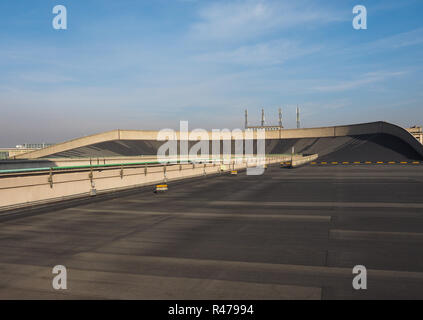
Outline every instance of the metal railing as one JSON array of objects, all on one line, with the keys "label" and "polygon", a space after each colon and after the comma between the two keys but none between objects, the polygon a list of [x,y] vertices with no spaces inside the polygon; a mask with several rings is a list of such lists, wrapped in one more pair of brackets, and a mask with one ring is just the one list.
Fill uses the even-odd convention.
[{"label": "metal railing", "polygon": [[[130,163],[74,166],[12,170],[3,170],[0,174],[0,211],[13,207],[31,205],[35,203],[56,201],[74,197],[81,197],[144,186],[201,176],[214,175],[235,170],[240,170],[258,166],[252,158],[245,158],[234,158],[225,163],[222,159],[198,159],[187,163],[181,160],[173,163],[163,164],[157,161],[149,161]],[[291,160],[293,156],[284,156],[276,155],[263,158],[265,164],[277,163],[283,161]],[[294,162],[308,157],[294,156]]]}]

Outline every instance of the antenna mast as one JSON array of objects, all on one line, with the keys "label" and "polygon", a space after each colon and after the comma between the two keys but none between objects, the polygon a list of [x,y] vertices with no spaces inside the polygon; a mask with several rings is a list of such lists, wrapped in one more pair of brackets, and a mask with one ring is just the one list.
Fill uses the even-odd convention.
[{"label": "antenna mast", "polygon": [[282,122],[282,110],[283,109],[279,108],[279,127],[282,128],[283,127]]},{"label": "antenna mast", "polygon": [[297,114],[297,129],[301,128],[300,127],[300,110],[297,104],[296,116]]}]

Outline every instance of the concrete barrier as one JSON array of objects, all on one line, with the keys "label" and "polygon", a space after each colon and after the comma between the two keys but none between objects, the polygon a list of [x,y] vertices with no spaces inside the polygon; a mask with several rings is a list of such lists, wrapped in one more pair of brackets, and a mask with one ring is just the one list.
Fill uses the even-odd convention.
[{"label": "concrete barrier", "polygon": [[313,154],[315,155],[305,156],[301,158],[293,159],[291,163],[291,167],[295,168],[300,166],[311,162],[317,159],[318,158],[318,154]]},{"label": "concrete barrier", "polygon": [[134,157],[103,157],[81,158],[46,158],[30,160],[29,159],[15,160],[8,160],[0,161],[0,170],[22,169],[29,168],[47,168],[52,167],[97,165],[116,164],[134,163],[148,161],[157,161],[157,156],[136,156]]},{"label": "concrete barrier", "polygon": [[[92,194],[103,193],[173,181],[195,177],[220,174],[222,170],[220,162],[214,161],[205,163],[174,164],[157,166],[138,165],[140,166],[122,165],[118,167],[96,167],[74,170],[48,170],[40,172],[16,173],[3,174],[0,178],[0,211],[10,210],[14,208],[68,199],[78,197],[86,197]],[[251,161],[252,157],[234,160],[224,166],[223,171],[240,170],[257,166]],[[291,156],[269,156],[262,160],[267,164],[291,160]],[[294,155],[294,161],[301,161],[302,155]]]}]

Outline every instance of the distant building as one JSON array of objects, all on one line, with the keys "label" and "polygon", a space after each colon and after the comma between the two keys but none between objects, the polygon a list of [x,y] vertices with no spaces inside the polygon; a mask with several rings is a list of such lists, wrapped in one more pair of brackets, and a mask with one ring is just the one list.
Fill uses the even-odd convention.
[{"label": "distant building", "polygon": [[16,149],[42,149],[46,147],[53,145],[51,144],[43,143],[33,144],[29,144],[25,143],[25,144],[16,145]]},{"label": "distant building", "polygon": [[12,159],[14,156],[41,149],[53,145],[51,144],[42,143],[36,144],[30,144],[24,143],[26,144],[20,144],[15,146],[17,147],[13,148],[0,148],[0,160],[8,159]]},{"label": "distant building", "polygon": [[421,143],[423,144],[423,134],[422,127],[418,126],[412,126],[414,127],[407,128],[405,129],[409,132]]}]

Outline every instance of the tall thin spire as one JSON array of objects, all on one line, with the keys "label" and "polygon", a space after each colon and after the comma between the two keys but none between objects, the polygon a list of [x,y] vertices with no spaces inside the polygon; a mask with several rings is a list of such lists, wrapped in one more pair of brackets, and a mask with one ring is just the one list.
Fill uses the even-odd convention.
[{"label": "tall thin spire", "polygon": [[297,116],[297,129],[301,128],[300,127],[300,110],[297,104],[296,114]]},{"label": "tall thin spire", "polygon": [[262,108],[261,122],[261,126],[264,126],[265,125],[265,121],[264,108]]},{"label": "tall thin spire", "polygon": [[245,129],[249,128],[248,127],[248,112],[246,108],[245,113]]},{"label": "tall thin spire", "polygon": [[279,127],[282,128],[283,127],[282,124],[282,110],[283,109],[279,108]]}]

